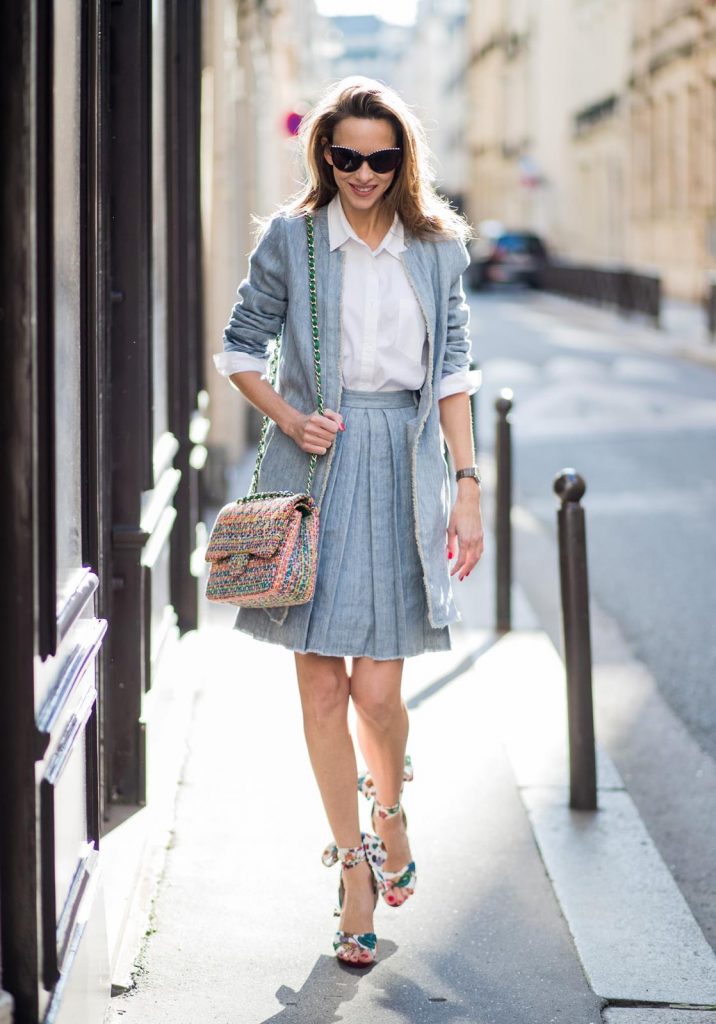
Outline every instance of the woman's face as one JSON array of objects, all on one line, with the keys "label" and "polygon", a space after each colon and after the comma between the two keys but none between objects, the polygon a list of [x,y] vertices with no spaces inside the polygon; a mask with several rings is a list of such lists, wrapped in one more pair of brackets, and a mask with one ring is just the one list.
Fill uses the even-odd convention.
[{"label": "woman's face", "polygon": [[[330,143],[326,142],[324,149],[324,157],[334,168],[335,181],[346,209],[350,208],[358,212],[365,212],[378,204],[389,187],[398,171],[394,170],[383,174],[375,173],[365,161],[355,172],[343,172],[333,165]],[[391,122],[386,119],[347,117],[339,122],[333,132],[333,145],[348,147],[368,156],[378,150],[396,147],[395,131]]]}]

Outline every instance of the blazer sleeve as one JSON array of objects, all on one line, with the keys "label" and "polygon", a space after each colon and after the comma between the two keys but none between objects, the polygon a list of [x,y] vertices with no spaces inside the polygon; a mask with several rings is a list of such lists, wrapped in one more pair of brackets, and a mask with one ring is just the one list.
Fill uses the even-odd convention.
[{"label": "blazer sleeve", "polygon": [[265,363],[269,341],[278,335],[285,319],[287,304],[287,287],[284,254],[284,233],[283,216],[277,215],[270,222],[250,256],[247,275],[237,288],[238,297],[223,335],[223,353],[213,356],[218,372],[225,372],[228,366],[260,369]]},{"label": "blazer sleeve", "polygon": [[470,311],[462,284],[462,275],[470,261],[467,249],[462,241],[456,240],[454,249],[455,257],[452,271],[453,277],[449,292],[446,346],[442,369],[439,397],[441,398],[459,391],[466,391],[471,394],[480,386],[480,371],[470,371],[471,346],[469,332]]}]

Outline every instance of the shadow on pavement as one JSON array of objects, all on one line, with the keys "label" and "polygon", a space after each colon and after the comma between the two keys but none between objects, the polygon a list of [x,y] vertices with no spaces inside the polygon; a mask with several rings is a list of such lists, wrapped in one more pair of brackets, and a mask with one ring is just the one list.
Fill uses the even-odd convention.
[{"label": "shadow on pavement", "polygon": [[390,1014],[391,1019],[413,1021],[427,1013],[431,1005],[439,1007],[440,1021],[449,1024],[471,1020],[470,1007],[456,1000],[453,993],[449,996],[429,992],[409,976],[396,973],[386,967],[386,963],[398,950],[398,944],[383,938],[379,944],[379,959],[372,968],[354,968],[341,964],[331,956],[320,956],[300,991],[296,991],[289,986],[279,986],[275,996],[283,1008],[260,1024],[335,1024],[344,1019],[340,1009],[355,998],[361,985],[373,989],[373,1012],[382,1008]]},{"label": "shadow on pavement", "polygon": [[433,696],[442,689],[469,671],[482,655],[495,645],[500,638],[499,633],[489,637],[471,652],[448,673],[438,678],[406,701],[406,705],[409,710],[413,710],[420,706],[423,702]]},{"label": "shadow on pavement", "polygon": [[367,979],[372,973],[380,968],[380,964],[397,952],[397,945],[389,941],[380,941],[379,959],[373,967],[359,968],[339,963],[335,957],[320,956],[303,985],[298,992],[288,986],[281,985],[276,992],[276,998],[283,1007],[279,1012],[264,1020],[260,1024],[276,1024],[290,1021],[294,1024],[333,1024],[343,1019],[337,1014],[342,1005],[349,1002],[356,996],[360,982]]}]

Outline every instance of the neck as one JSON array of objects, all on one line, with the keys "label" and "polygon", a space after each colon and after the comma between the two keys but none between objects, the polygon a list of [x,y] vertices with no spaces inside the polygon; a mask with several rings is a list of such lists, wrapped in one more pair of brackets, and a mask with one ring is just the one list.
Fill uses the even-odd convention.
[{"label": "neck", "polygon": [[339,192],[339,200],[346,218],[358,236],[362,238],[373,236],[379,232],[383,234],[390,228],[393,218],[384,201],[382,200],[366,211],[347,210],[342,201],[342,197]]}]

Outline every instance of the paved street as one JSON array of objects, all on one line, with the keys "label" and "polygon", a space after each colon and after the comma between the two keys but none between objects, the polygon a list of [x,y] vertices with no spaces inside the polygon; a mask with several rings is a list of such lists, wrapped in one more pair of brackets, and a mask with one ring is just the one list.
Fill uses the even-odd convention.
[{"label": "paved street", "polygon": [[489,465],[495,393],[505,385],[514,389],[516,576],[525,589],[542,625],[560,642],[553,477],[562,467],[573,466],[587,479],[586,509],[596,671],[632,658],[644,666],[656,685],[644,685],[634,670],[620,688],[611,679],[598,694],[605,712],[602,734],[651,831],[712,944],[716,941],[716,881],[711,866],[716,847],[714,781],[716,746],[716,620],[713,609],[716,560],[716,369],[657,353],[669,340],[641,326],[624,323],[615,315],[546,295],[506,291],[472,295],[474,351],[485,375],[480,400],[480,444]]},{"label": "paved street", "polygon": [[571,465],[586,477],[592,593],[619,621],[628,639],[656,676],[663,692],[706,750],[716,757],[716,636],[714,593],[716,564],[716,370],[634,350],[620,341],[618,320],[609,334],[590,321],[590,310],[565,311],[565,305],[517,294],[507,299],[496,294],[473,301],[479,333],[474,344],[486,374],[482,415],[488,414],[489,397],[501,383],[512,386],[516,395],[515,424],[517,500],[549,527],[555,518],[551,482],[556,469]]}]

